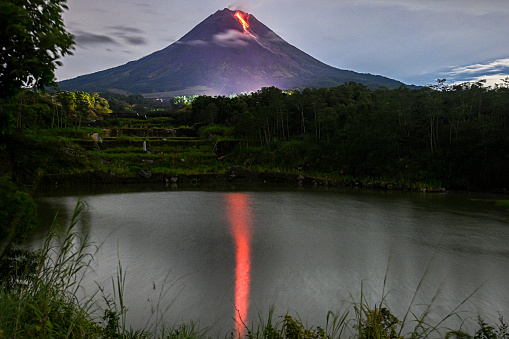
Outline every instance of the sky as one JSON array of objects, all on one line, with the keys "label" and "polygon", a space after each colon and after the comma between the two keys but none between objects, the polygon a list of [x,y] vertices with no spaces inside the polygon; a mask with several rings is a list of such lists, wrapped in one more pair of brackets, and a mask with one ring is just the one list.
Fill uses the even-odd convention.
[{"label": "sky", "polygon": [[56,76],[59,81],[117,66],[142,57],[164,48],[176,41],[207,17],[224,8],[237,9],[250,13],[289,43],[325,63],[338,68],[386,76],[410,84],[422,86],[436,84],[437,79],[447,79],[446,85],[470,81],[486,80],[486,85],[492,85],[509,76],[509,0],[240,0],[67,0],[69,10],[64,12],[64,20],[67,30],[75,35],[76,47],[73,55],[62,59],[64,65],[57,69]]}]

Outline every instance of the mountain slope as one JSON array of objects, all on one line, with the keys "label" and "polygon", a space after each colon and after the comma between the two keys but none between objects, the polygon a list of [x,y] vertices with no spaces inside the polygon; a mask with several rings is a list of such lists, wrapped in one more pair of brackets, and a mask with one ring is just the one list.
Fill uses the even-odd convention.
[{"label": "mountain slope", "polygon": [[[117,67],[59,82],[60,90],[106,91],[123,91],[131,93],[171,95],[190,94],[223,95],[257,90],[266,86],[275,86],[281,89],[289,89],[311,87],[329,87],[339,85],[349,81],[355,81],[372,88],[383,86],[390,88],[400,87],[403,83],[385,77],[342,70],[326,65],[286,42],[253,16],[245,13],[225,9],[216,12],[196,26],[178,41],[163,49],[140,59]],[[242,18],[249,27],[243,28]]]}]

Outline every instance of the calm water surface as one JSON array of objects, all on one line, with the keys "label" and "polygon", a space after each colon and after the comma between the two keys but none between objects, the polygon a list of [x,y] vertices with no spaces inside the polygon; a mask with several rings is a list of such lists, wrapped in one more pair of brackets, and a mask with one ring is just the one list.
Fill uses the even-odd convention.
[{"label": "calm water surface", "polygon": [[[342,311],[360,300],[361,285],[368,303],[373,305],[384,296],[389,307],[401,320],[415,295],[411,310],[419,315],[431,303],[431,322],[437,323],[477,289],[476,293],[456,311],[464,318],[467,330],[476,324],[478,314],[495,324],[499,312],[509,318],[509,212],[480,199],[489,198],[470,195],[452,194],[433,195],[321,189],[240,189],[200,190],[142,188],[121,192],[45,192],[37,198],[43,223],[48,226],[58,210],[62,221],[70,216],[79,197],[89,205],[82,214],[78,229],[88,235],[99,247],[93,266],[95,270],[85,278],[87,293],[95,292],[98,283],[111,293],[111,276],[116,277],[119,260],[126,275],[124,300],[129,310],[129,323],[136,327],[152,323],[156,317],[155,310],[167,310],[163,317],[168,324],[197,321],[201,327],[213,326],[215,332],[243,331],[239,319],[248,324],[267,314],[272,305],[276,315],[297,314],[311,325],[324,325],[328,311]],[[46,229],[40,228],[33,237],[30,247],[35,248],[41,245]],[[458,327],[458,319],[446,324]]]}]

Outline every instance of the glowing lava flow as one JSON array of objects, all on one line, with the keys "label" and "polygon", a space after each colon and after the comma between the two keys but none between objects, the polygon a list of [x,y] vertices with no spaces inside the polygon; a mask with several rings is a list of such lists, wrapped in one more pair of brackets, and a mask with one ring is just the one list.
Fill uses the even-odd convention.
[{"label": "glowing lava flow", "polygon": [[239,337],[244,337],[246,333],[246,328],[249,305],[250,283],[250,266],[251,268],[250,255],[251,223],[251,213],[249,200],[247,194],[237,193],[226,195],[228,210],[228,216],[231,232],[235,242],[236,252],[235,307],[235,321],[236,331]]},{"label": "glowing lava flow", "polygon": [[235,14],[235,16],[237,19],[241,24],[245,33],[249,34],[251,36],[256,39],[256,37],[248,30],[249,26],[248,20],[249,16],[245,19],[243,16],[243,13],[239,11],[238,10]]}]

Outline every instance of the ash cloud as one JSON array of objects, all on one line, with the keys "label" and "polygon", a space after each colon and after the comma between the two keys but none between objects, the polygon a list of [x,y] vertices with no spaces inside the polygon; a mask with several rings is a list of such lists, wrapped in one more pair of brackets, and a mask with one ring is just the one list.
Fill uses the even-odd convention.
[{"label": "ash cloud", "polygon": [[253,13],[257,7],[263,4],[264,3],[269,3],[271,2],[259,0],[255,2],[246,0],[240,0],[234,2],[230,4],[227,8],[231,10],[239,10],[248,13]]},{"label": "ash cloud", "polygon": [[247,13],[251,11],[251,9],[247,2],[245,1],[238,1],[229,5],[227,8],[231,10],[239,10]]}]

